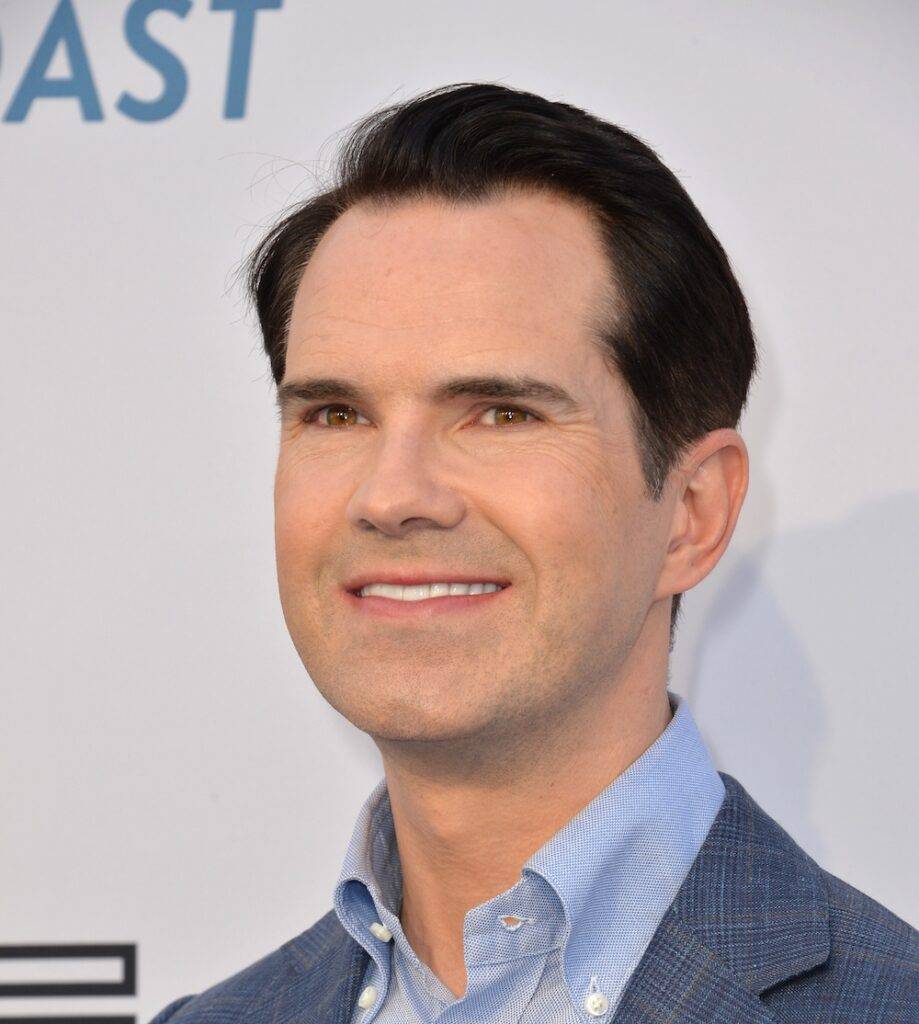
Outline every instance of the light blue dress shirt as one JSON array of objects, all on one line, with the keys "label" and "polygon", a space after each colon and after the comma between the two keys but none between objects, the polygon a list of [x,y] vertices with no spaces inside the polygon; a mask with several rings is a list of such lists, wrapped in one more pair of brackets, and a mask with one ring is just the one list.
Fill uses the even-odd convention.
[{"label": "light blue dress shirt", "polygon": [[673,717],[656,742],[528,859],[517,884],[465,913],[464,949],[468,988],[458,999],[416,955],[400,925],[402,876],[385,778],[375,787],[361,808],[334,892],[334,909],[345,930],[370,954],[352,1024],[474,1024],[608,1024],[627,983],[688,872],[725,797],[725,788],[683,697],[668,690]]}]

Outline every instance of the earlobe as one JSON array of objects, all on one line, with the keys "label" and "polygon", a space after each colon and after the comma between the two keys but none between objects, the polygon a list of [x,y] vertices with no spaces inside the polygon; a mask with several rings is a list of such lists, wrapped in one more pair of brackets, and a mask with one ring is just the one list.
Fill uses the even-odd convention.
[{"label": "earlobe", "polygon": [[739,434],[729,427],[706,434],[685,456],[681,469],[681,492],[675,505],[667,551],[658,586],[658,599],[689,590],[709,574],[725,552],[732,536],[747,490],[749,466],[746,446]]}]

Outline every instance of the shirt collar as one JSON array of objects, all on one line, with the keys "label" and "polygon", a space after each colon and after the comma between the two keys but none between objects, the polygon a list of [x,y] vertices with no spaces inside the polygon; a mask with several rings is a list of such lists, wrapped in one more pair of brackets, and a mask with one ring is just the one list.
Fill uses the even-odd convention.
[{"label": "shirt collar", "polygon": [[[536,923],[544,950],[563,944],[566,980],[577,1008],[581,1009],[584,993],[599,986],[610,995],[620,993],[685,877],[723,800],[725,789],[684,698],[668,690],[672,719],[651,746],[525,862],[517,885],[468,912],[467,928],[494,922],[494,911],[528,917],[528,908],[514,901],[548,891],[559,908],[557,922],[545,913]],[[391,931],[403,952],[413,958],[398,918],[401,904],[402,875],[385,777],[374,787],[359,813],[334,892],[334,908],[345,929],[365,948],[388,976],[391,947],[368,931],[371,922],[380,921]]]},{"label": "shirt collar", "polygon": [[[585,964],[601,964],[601,987],[610,994],[623,986],[686,876],[723,801],[726,790],[684,698],[668,690],[673,718],[652,745],[528,860],[521,870],[544,877],[558,895],[565,910],[567,929],[565,949],[566,977],[572,992],[582,992],[593,971],[586,971]],[[606,946],[597,946],[600,937],[605,937]]]}]

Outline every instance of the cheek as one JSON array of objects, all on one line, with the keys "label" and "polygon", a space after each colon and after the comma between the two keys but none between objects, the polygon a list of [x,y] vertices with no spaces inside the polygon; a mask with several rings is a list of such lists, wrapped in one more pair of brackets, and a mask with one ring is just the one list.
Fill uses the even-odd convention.
[{"label": "cheek", "polygon": [[585,470],[573,471],[564,459],[548,458],[530,464],[530,473],[503,476],[500,489],[492,489],[484,508],[487,517],[527,561],[532,579],[532,623],[543,635],[547,646],[565,648],[575,636],[585,638],[597,629],[598,620],[606,623],[616,612],[610,604],[620,591],[613,582],[623,577],[622,542],[616,533],[621,527],[616,503],[592,484]]},{"label": "cheek", "polygon": [[545,451],[540,459],[530,463],[529,472],[517,480],[517,500],[504,522],[534,563],[539,590],[560,616],[569,616],[570,628],[597,629],[599,623],[621,623],[631,619],[643,601],[649,567],[649,533],[653,528],[638,466],[619,451],[605,452],[585,443],[565,450]]},{"label": "cheek", "polygon": [[280,462],[274,483],[274,524],[275,546],[279,577],[300,570],[321,555],[333,518],[327,489],[322,486],[316,475],[304,472],[302,467],[296,471]]},{"label": "cheek", "polygon": [[304,501],[301,493],[286,483],[277,478],[274,493],[274,519],[276,551],[279,559],[286,561],[296,554],[298,546],[295,542],[297,537],[302,538],[309,527],[310,512]]},{"label": "cheek", "polygon": [[544,537],[547,544],[559,544],[563,555],[573,562],[584,563],[587,550],[602,552],[613,546],[616,537],[623,529],[623,521],[634,499],[630,475],[614,462],[605,460],[594,447],[574,445],[564,448],[546,446],[544,452],[535,452],[522,471],[503,475],[501,488],[508,500],[513,493],[515,513],[529,532]]}]

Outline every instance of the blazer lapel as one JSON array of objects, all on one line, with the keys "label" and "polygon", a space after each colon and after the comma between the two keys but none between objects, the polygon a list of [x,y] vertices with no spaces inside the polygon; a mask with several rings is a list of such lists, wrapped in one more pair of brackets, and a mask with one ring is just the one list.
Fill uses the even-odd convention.
[{"label": "blazer lapel", "polygon": [[735,778],[720,771],[727,792],[721,808],[687,876],[626,987],[612,1024],[775,1024],[760,997],[766,990],[824,962],[830,953],[827,894],[818,866],[773,819],[764,813]]},{"label": "blazer lapel", "polygon": [[628,984],[611,1024],[732,1024],[778,1024],[757,996],[744,987],[715,953],[674,920],[662,923]]}]

